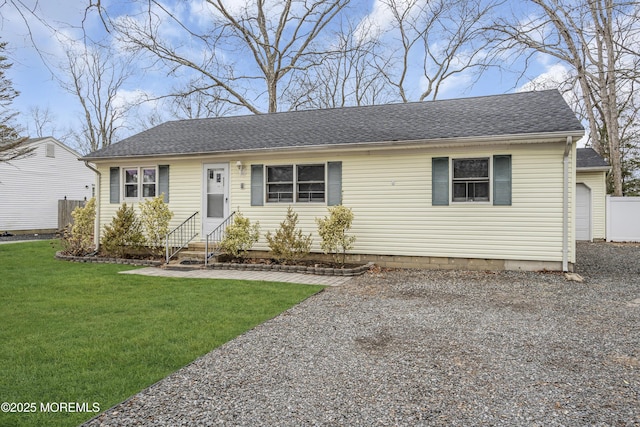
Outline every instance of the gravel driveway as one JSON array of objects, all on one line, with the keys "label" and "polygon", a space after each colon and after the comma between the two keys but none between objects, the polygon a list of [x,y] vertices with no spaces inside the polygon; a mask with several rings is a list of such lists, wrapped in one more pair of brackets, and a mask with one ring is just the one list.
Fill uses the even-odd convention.
[{"label": "gravel driveway", "polygon": [[522,425],[533,426],[640,425],[640,245],[591,244],[579,244],[579,273],[585,277],[584,283],[566,281],[561,274],[506,272],[397,271],[357,278],[342,287],[327,289],[274,319],[244,334],[88,423],[92,426],[268,425],[273,426],[324,425]]}]

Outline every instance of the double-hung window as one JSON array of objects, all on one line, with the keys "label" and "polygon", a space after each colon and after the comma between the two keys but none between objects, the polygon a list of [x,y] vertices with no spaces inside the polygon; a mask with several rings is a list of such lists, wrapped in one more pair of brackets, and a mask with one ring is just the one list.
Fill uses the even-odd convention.
[{"label": "double-hung window", "polygon": [[512,157],[508,154],[501,154],[490,157],[449,159],[449,157],[432,157],[432,206],[446,206],[453,202],[491,202],[497,206],[512,206]]},{"label": "double-hung window", "polygon": [[453,197],[453,202],[478,201],[489,201],[490,191],[489,166],[490,162],[489,158],[476,158],[472,159],[453,159],[453,175],[452,179]]},{"label": "double-hung window", "polygon": [[123,168],[124,180],[124,193],[125,199],[135,199],[152,197],[156,197],[157,177],[157,169],[154,167],[135,167],[131,168]]},{"label": "double-hung window", "polygon": [[266,189],[268,202],[293,202],[294,186],[293,166],[267,166],[267,187]]},{"label": "double-hung window", "polygon": [[301,203],[310,202],[324,202],[326,190],[325,185],[325,164],[318,164],[316,165],[300,165],[266,166],[266,192],[267,202]]},{"label": "double-hung window", "polygon": [[325,202],[325,164],[319,165],[297,165],[297,202]]}]

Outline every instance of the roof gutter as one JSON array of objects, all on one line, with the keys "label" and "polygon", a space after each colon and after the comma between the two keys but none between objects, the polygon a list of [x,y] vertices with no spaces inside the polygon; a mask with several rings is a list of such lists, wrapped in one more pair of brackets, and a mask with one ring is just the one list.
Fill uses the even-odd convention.
[{"label": "roof gutter", "polygon": [[94,223],[94,239],[95,251],[90,255],[95,255],[99,251],[100,239],[100,206],[99,199],[101,192],[101,187],[100,189],[101,181],[101,173],[97,169],[90,165],[88,161],[84,160],[85,166],[94,172],[97,176],[96,193],[98,202],[96,204],[96,213]]},{"label": "roof gutter", "polygon": [[610,166],[598,166],[594,167],[576,167],[576,171],[579,172],[608,172],[612,169],[611,168]]}]

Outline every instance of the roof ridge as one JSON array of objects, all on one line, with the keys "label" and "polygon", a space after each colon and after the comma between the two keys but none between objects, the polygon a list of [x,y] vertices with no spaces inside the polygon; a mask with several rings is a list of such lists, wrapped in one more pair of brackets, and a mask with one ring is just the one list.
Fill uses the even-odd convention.
[{"label": "roof ridge", "polygon": [[380,108],[392,106],[404,106],[421,105],[429,103],[462,102],[487,98],[494,99],[502,97],[520,96],[537,93],[554,92],[561,93],[556,89],[545,89],[543,90],[538,90],[506,93],[490,95],[477,95],[468,97],[456,98],[448,98],[418,101],[400,102],[393,102],[377,104],[363,105],[351,105],[336,107],[280,111],[254,114],[248,113],[244,114],[193,118],[171,120],[156,126],[160,126],[164,124],[171,123],[202,121],[226,119],[233,119],[249,117],[258,117],[262,116],[267,117],[287,114],[328,112],[333,111],[359,109],[367,109]]}]

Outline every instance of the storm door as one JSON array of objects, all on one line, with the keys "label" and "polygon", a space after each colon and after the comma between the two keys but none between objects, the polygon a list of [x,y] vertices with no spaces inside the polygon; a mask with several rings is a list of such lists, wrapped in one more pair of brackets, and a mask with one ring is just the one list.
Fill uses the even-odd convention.
[{"label": "storm door", "polygon": [[202,199],[203,208],[202,212],[203,216],[203,226],[202,235],[203,239],[209,233],[219,226],[229,214],[228,208],[229,202],[228,164],[205,164],[203,167],[203,201]]}]

